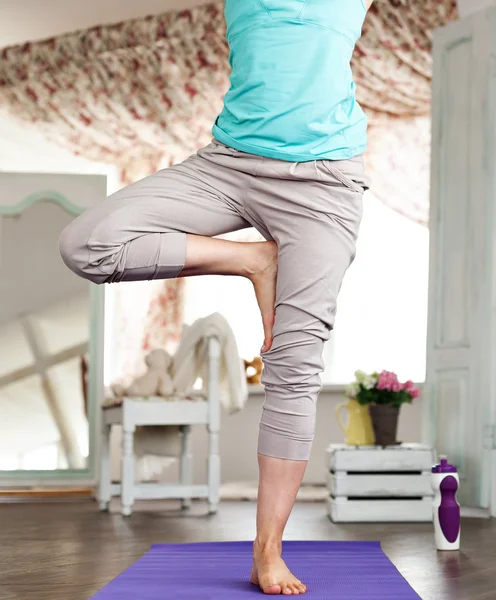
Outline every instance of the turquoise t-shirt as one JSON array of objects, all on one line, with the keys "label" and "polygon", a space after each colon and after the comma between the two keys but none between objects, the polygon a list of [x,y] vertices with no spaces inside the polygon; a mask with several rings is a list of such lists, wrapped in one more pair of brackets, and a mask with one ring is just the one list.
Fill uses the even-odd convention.
[{"label": "turquoise t-shirt", "polygon": [[223,110],[213,126],[213,136],[224,144],[248,153],[284,160],[300,162],[322,159],[340,160],[351,158],[365,151],[367,140],[367,119],[356,100],[350,62],[355,45],[360,36],[366,13],[364,0],[226,0],[227,39],[230,47],[231,86],[225,97]]}]

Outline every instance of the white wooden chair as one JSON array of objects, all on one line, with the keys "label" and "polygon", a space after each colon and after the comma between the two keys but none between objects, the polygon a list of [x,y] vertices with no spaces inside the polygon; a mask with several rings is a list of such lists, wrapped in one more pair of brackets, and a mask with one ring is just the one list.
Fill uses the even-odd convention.
[{"label": "white wooden chair", "polygon": [[[183,508],[189,507],[192,498],[208,498],[209,513],[215,513],[218,509],[220,481],[220,463],[218,439],[220,427],[219,363],[220,359],[220,344],[216,337],[210,337],[208,345],[208,366],[209,374],[206,400],[167,401],[162,398],[142,400],[135,398],[124,398],[122,405],[103,408],[100,456],[99,505],[102,511],[107,510],[112,496],[121,496],[121,515],[130,516],[135,499],[163,499],[176,498],[181,499]],[[173,425],[180,426],[181,435],[180,480],[178,484],[136,483],[135,476],[134,434],[137,426],[158,426]],[[203,424],[207,426],[210,438],[208,462],[208,482],[203,485],[194,485],[192,481],[192,457],[190,453],[189,442],[191,425]],[[110,434],[113,425],[122,425],[122,453],[121,484],[112,484],[110,465]]]}]

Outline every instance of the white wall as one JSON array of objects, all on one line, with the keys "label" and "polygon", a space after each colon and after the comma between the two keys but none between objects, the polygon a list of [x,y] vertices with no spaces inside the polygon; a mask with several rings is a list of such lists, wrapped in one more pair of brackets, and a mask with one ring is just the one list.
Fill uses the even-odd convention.
[{"label": "white wall", "polygon": [[[258,393],[251,395],[246,407],[243,411],[234,415],[223,417],[220,439],[222,482],[227,483],[235,481],[256,481],[258,476],[256,454],[258,427],[264,395]],[[330,443],[343,443],[344,436],[335,418],[336,407],[345,400],[343,392],[324,391],[320,394],[317,417],[317,429],[311,458],[309,462],[304,481],[308,483],[323,484],[326,478],[325,451]],[[399,431],[399,440],[405,442],[420,442],[421,400],[419,399],[412,405],[404,406],[401,411]],[[194,458],[194,475],[197,482],[201,482],[206,476],[206,460],[208,449],[208,438],[205,428],[198,426],[193,428],[192,443],[192,451]],[[119,435],[113,439],[113,450],[112,473],[114,480],[119,480]],[[167,480],[176,476],[176,468],[171,468]]]},{"label": "white wall", "polygon": [[456,0],[459,8],[460,16],[462,18],[472,13],[483,9],[492,6],[496,5],[496,0]]}]

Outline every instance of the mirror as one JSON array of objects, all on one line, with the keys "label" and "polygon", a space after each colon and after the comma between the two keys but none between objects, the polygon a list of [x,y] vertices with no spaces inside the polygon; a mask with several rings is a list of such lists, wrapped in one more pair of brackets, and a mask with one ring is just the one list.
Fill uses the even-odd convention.
[{"label": "mirror", "polygon": [[90,284],[73,274],[63,263],[58,251],[58,237],[62,230],[74,217],[56,202],[38,201],[16,215],[0,215],[0,471],[82,469],[88,468],[89,441],[87,375],[90,311]]}]

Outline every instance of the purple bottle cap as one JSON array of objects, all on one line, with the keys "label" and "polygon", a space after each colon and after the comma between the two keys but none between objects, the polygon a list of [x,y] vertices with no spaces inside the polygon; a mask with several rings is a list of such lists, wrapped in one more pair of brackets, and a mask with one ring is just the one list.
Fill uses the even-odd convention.
[{"label": "purple bottle cap", "polygon": [[457,473],[457,467],[448,463],[447,456],[444,456],[440,455],[441,463],[432,467],[432,473]]}]

